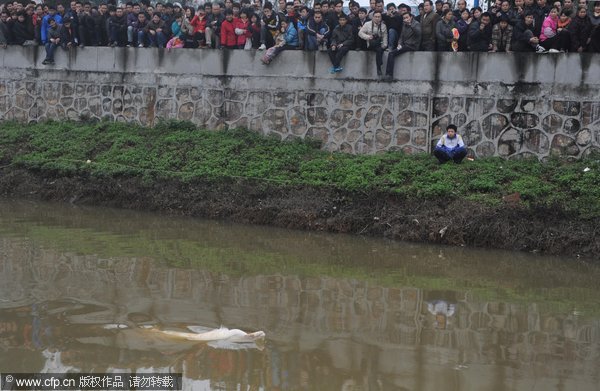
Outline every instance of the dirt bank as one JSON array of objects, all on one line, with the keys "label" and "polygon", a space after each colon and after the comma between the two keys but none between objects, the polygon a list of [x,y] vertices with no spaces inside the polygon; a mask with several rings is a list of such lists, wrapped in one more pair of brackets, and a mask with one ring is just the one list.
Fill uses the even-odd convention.
[{"label": "dirt bank", "polygon": [[540,209],[534,210],[517,205],[505,204],[499,207],[489,207],[461,200],[447,202],[443,200],[409,201],[399,196],[380,193],[349,192],[309,187],[284,187],[246,181],[199,181],[188,183],[161,180],[157,181],[144,180],[138,177],[62,176],[54,172],[30,171],[9,166],[0,170],[0,195],[9,198],[23,198],[58,201],[89,205],[98,205],[228,220],[243,223],[260,224],[297,229],[350,233],[409,241],[461,245],[590,257],[596,257],[600,248],[598,219],[583,220],[553,209]]}]

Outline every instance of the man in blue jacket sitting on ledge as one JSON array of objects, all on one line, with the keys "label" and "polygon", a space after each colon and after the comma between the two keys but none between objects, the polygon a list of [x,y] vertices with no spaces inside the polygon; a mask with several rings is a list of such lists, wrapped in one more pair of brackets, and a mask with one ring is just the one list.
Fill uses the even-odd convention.
[{"label": "man in blue jacket sitting on ledge", "polygon": [[457,129],[456,125],[450,124],[447,127],[447,133],[440,138],[436,146],[434,153],[440,164],[442,164],[452,159],[457,164],[462,162],[466,155],[467,151],[463,140],[461,136],[457,134]]}]

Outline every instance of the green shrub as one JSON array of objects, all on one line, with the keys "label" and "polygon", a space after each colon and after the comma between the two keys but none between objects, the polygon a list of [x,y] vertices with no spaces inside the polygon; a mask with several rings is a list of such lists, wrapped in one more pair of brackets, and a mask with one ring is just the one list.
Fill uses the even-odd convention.
[{"label": "green shrub", "polygon": [[188,181],[203,179],[250,179],[255,182],[334,187],[347,191],[378,191],[394,193],[413,199],[461,198],[490,206],[499,205],[503,195],[519,192],[526,205],[554,205],[590,218],[600,216],[600,160],[593,156],[581,161],[569,162],[553,158],[544,163],[534,160],[505,160],[498,158],[477,159],[458,165],[449,163],[440,166],[432,156],[424,153],[411,155],[395,152],[372,155],[354,155],[327,152],[319,149],[317,141],[296,139],[284,143],[273,137],[264,137],[255,132],[242,129],[215,131],[200,130],[187,121],[163,121],[152,128],[102,121],[97,123],[51,122],[23,125],[12,122],[0,123],[0,160],[5,164],[14,164],[33,169],[54,171],[67,175],[78,172],[85,172],[94,176],[135,175],[149,182],[161,177]]}]

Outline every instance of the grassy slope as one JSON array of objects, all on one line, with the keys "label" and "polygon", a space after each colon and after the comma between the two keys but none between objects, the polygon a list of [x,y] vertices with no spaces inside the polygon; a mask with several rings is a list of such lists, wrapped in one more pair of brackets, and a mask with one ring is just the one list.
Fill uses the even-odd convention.
[{"label": "grassy slope", "polygon": [[180,122],[167,122],[152,128],[138,127],[130,124],[108,123],[87,124],[68,122],[55,122],[27,125],[5,122],[0,125],[0,160],[3,165],[15,165],[34,169],[51,170],[66,174],[84,171],[94,175],[138,175],[150,180],[157,178],[177,178],[184,181],[202,178],[253,178],[288,185],[328,186],[350,191],[364,191],[379,190],[418,199],[463,198],[490,206],[501,205],[503,195],[519,192],[524,205],[530,207],[554,207],[588,218],[600,218],[600,160],[597,156],[576,162],[566,162],[555,159],[543,164],[535,160],[505,160],[497,158],[479,159],[459,165],[450,164],[439,166],[430,155],[405,155],[398,153],[359,156],[321,151],[314,142],[281,142],[275,139],[262,137],[252,132],[237,130],[214,132],[200,130],[190,123]]}]

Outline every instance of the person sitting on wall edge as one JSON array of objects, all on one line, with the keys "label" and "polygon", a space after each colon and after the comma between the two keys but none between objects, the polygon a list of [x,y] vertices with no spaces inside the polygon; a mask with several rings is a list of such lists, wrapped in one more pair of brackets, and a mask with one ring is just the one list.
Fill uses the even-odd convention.
[{"label": "person sitting on wall edge", "polygon": [[466,157],[467,153],[466,147],[461,136],[457,134],[457,129],[456,125],[450,124],[447,127],[447,133],[440,138],[434,151],[435,156],[441,164],[451,160],[458,164]]}]

